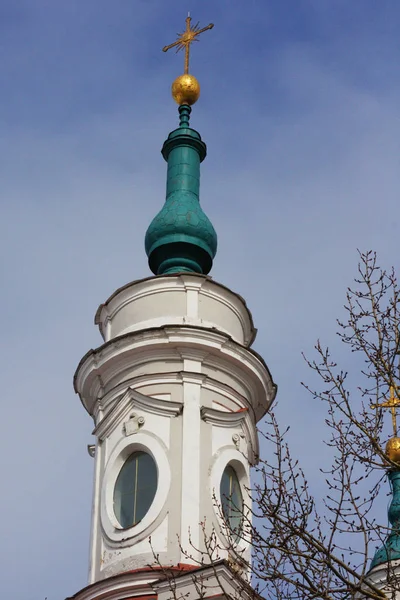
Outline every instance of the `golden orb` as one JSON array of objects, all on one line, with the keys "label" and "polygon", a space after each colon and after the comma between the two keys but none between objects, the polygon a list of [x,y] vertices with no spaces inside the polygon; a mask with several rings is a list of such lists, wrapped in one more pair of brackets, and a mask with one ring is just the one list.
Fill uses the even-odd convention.
[{"label": "golden orb", "polygon": [[184,105],[182,104],[193,105],[197,101],[200,95],[200,85],[197,79],[193,75],[189,74],[184,74],[177,77],[173,83],[171,88],[172,94],[173,99],[177,102],[178,105]]},{"label": "golden orb", "polygon": [[388,440],[385,451],[388,458],[394,462],[399,463],[400,466],[400,438],[398,437],[394,437]]}]

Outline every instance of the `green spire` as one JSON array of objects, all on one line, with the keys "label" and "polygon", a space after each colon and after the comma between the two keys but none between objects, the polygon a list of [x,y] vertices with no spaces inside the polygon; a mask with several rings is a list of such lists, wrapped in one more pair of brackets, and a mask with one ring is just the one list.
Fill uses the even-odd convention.
[{"label": "green spire", "polygon": [[150,224],[145,237],[145,247],[151,271],[157,275],[186,271],[207,274],[211,269],[217,248],[217,235],[211,223],[203,211],[199,203],[200,164],[206,156],[206,146],[199,133],[189,126],[191,107],[186,104],[179,106],[180,121],[179,128],[171,132],[164,144],[161,152],[168,164],[166,198],[164,206]]},{"label": "green spire", "polygon": [[378,549],[371,563],[370,570],[378,565],[400,558],[400,470],[396,469],[396,470],[389,471],[388,476],[391,486],[392,494],[392,499],[388,511],[388,518],[392,527],[386,541],[382,547]]}]

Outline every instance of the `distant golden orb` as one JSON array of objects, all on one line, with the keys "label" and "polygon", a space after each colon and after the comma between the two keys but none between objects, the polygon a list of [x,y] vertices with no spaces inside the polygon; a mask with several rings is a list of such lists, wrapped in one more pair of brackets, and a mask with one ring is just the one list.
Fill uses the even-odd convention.
[{"label": "distant golden orb", "polygon": [[400,438],[398,437],[394,437],[390,439],[387,443],[385,452],[389,459],[395,462],[400,464]]},{"label": "distant golden orb", "polygon": [[182,74],[176,78],[172,85],[171,91],[173,98],[178,105],[184,105],[182,104],[193,105],[197,101],[200,95],[200,85],[197,79],[193,75],[189,74]]}]

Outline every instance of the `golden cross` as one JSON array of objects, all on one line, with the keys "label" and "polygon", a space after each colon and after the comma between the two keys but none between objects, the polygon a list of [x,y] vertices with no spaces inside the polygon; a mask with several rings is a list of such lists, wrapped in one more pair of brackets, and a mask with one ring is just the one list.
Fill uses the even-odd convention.
[{"label": "golden cross", "polygon": [[215,24],[211,23],[205,27],[199,30],[199,23],[197,23],[192,29],[191,24],[191,20],[190,13],[186,19],[186,28],[184,32],[180,34],[177,34],[178,36],[177,40],[173,43],[164,47],[162,50],[165,52],[174,47],[177,47],[176,53],[185,48],[184,72],[185,74],[189,73],[189,62],[190,44],[195,41],[199,41],[198,36],[205,31],[213,28]]},{"label": "golden cross", "polygon": [[386,401],[381,404],[377,404],[371,405],[371,408],[390,408],[392,415],[392,420],[394,435],[396,438],[397,434],[397,426],[396,409],[400,404],[400,399],[395,396],[395,390],[393,386],[390,386],[390,396]]}]

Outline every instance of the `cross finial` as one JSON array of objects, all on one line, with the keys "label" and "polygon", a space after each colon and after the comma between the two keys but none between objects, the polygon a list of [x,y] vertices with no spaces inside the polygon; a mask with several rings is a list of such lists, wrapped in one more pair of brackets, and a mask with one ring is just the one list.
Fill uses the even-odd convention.
[{"label": "cross finial", "polygon": [[371,408],[390,408],[392,416],[392,421],[394,436],[397,437],[397,420],[396,409],[400,404],[400,399],[395,396],[395,390],[394,386],[390,386],[389,399],[388,397],[384,403],[371,405]]},{"label": "cross finial", "polygon": [[191,43],[195,41],[199,41],[198,36],[205,31],[213,28],[215,24],[211,23],[205,27],[199,30],[199,22],[193,27],[191,27],[191,18],[189,12],[186,21],[186,28],[181,34],[177,34],[178,36],[177,40],[173,43],[164,47],[162,50],[165,52],[174,47],[177,47],[176,53],[185,48],[184,73],[187,74],[189,73],[189,61],[190,47]]}]

